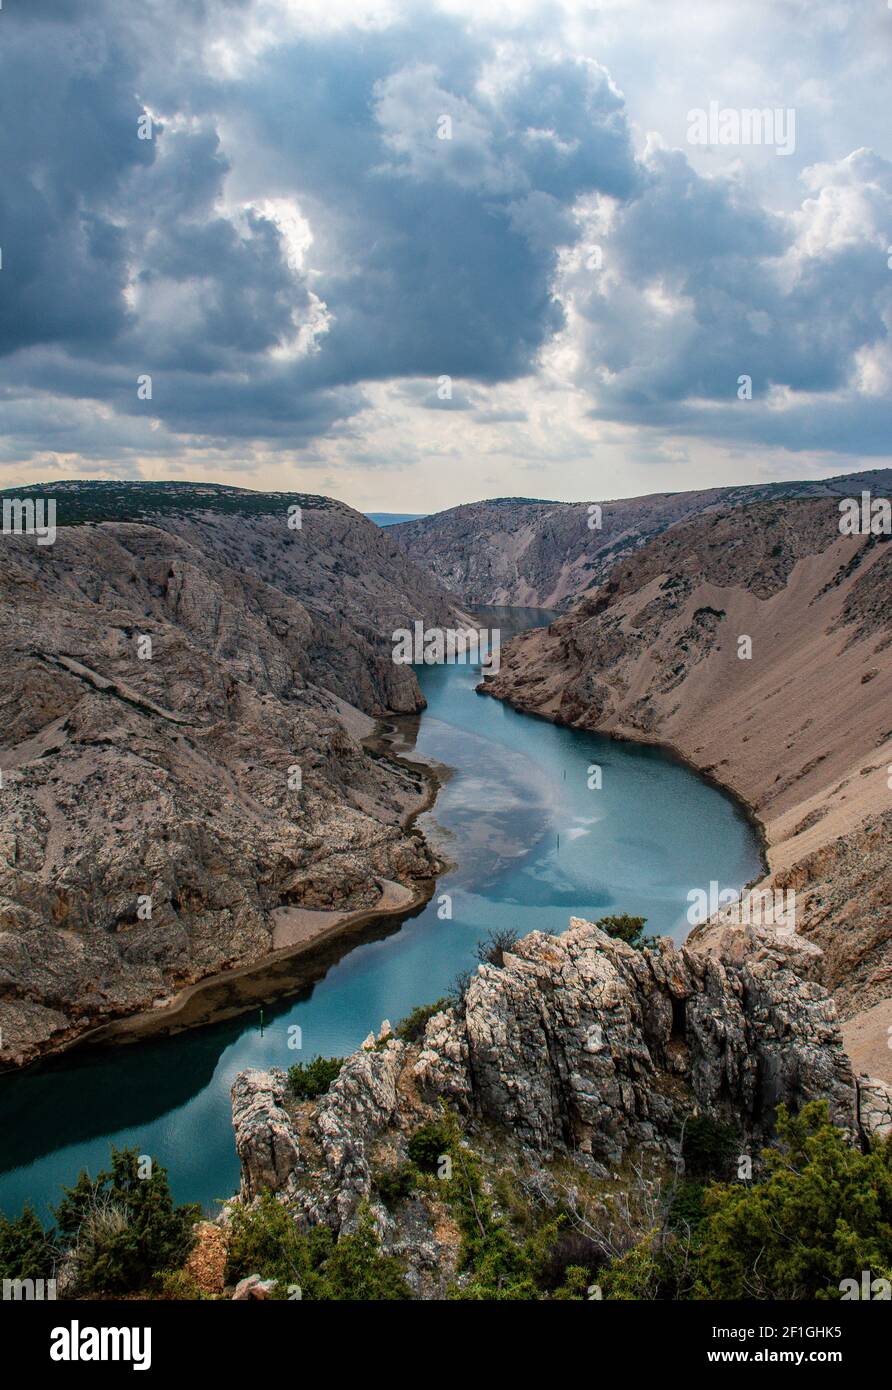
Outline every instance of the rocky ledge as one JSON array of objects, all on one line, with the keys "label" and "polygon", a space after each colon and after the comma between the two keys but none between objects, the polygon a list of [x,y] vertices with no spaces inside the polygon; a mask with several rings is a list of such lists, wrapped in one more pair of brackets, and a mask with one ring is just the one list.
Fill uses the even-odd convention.
[{"label": "rocky ledge", "polygon": [[465,1128],[513,1150],[518,1165],[546,1180],[550,1164],[567,1161],[592,1177],[603,1178],[642,1156],[677,1167],[685,1117],[706,1113],[731,1123],[757,1164],[759,1146],[771,1137],[778,1104],[797,1112],[808,1100],[826,1099],[831,1117],[857,1144],[892,1131],[892,1089],[872,1078],[855,1079],[841,1039],[834,1001],[819,984],[799,977],[781,958],[753,940],[751,954],[726,961],[662,940],[654,949],[635,950],[579,919],[558,938],[535,931],[518,943],[501,968],[480,965],[463,1004],[431,1016],[419,1044],[407,1044],[394,1037],[388,1024],[347,1061],[327,1093],[316,1102],[297,1104],[288,1094],[287,1075],[281,1070],[242,1072],[233,1084],[233,1118],[242,1173],[241,1200],[251,1202],[265,1189],[278,1194],[304,1226],[324,1222],[340,1233],[354,1228],[361,1203],[370,1202],[386,1247],[409,1258],[409,1280],[423,1296],[449,1275],[455,1246],[437,1204],[416,1199],[393,1211],[376,1200],[375,1174],[404,1160],[408,1138],[421,1124],[442,1114],[443,1103],[457,1112]]}]

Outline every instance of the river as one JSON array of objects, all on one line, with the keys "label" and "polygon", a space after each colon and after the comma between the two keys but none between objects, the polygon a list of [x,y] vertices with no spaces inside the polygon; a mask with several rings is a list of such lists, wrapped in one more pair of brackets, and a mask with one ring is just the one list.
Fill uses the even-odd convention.
[{"label": "river", "polygon": [[[741,888],[760,872],[759,846],[752,827],[731,798],[661,751],[556,727],[474,693],[480,672],[465,665],[422,668],[418,675],[429,706],[419,719],[394,725],[395,747],[454,770],[419,826],[453,866],[440,878],[434,898],[410,919],[377,929],[331,964],[318,982],[249,1014],[161,1040],[75,1053],[16,1075],[0,1076],[0,1210],[12,1217],[30,1200],[42,1218],[83,1166],[93,1173],[107,1164],[110,1145],[135,1145],[167,1166],[177,1200],[201,1202],[208,1211],[236,1190],[239,1177],[231,1127],[229,1092],[235,1073],[247,1067],[284,1066],[316,1055],[345,1055],[386,1018],[395,1023],[416,1005],[439,998],[460,970],[473,966],[475,945],[494,927],[562,931],[571,917],[627,912],[648,918],[648,931],[684,939],[688,892],[717,880],[721,887]],[[480,623],[501,628],[502,636],[548,619],[541,611],[487,609]],[[302,1051],[291,1050],[293,1024],[299,1026]]]}]

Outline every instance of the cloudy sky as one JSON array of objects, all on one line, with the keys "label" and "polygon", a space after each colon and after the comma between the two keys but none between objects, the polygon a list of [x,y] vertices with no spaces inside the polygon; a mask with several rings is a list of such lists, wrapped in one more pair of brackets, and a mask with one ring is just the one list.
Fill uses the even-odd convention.
[{"label": "cloudy sky", "polygon": [[[814,477],[892,463],[892,151],[889,88],[892,10],[887,0],[715,0],[696,6],[685,0],[454,0],[446,4],[351,0],[4,0],[0,17],[0,485],[75,477],[183,478],[325,492],[363,509],[424,511],[486,496],[521,495],[581,500],[770,478]],[[734,143],[733,113],[753,109],[784,112],[784,142]],[[699,110],[723,119],[719,141],[693,144]]]}]

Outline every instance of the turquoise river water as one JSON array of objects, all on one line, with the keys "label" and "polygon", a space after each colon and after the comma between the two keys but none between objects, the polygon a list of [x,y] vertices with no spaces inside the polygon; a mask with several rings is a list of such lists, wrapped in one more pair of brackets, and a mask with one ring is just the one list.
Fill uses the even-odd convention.
[{"label": "turquoise river water", "polygon": [[[236,1190],[239,1177],[231,1127],[229,1089],[238,1070],[351,1052],[385,1017],[395,1023],[416,1005],[438,999],[461,969],[473,966],[475,945],[494,927],[562,931],[571,917],[626,912],[646,916],[650,932],[684,938],[688,892],[717,880],[721,887],[741,888],[760,872],[759,846],[752,828],[733,800],[672,758],[658,751],[554,726],[475,693],[480,671],[462,665],[422,668],[418,673],[429,707],[408,730],[418,755],[454,769],[420,826],[453,866],[440,878],[434,898],[410,919],[377,927],[319,969],[320,979],[264,1005],[262,1024],[259,1009],[165,1039],[76,1053],[23,1073],[0,1077],[0,1210],[15,1216],[28,1199],[43,1217],[83,1166],[93,1173],[107,1164],[110,1144],[135,1145],[167,1166],[177,1200],[200,1201],[207,1209]],[[546,620],[548,614],[519,610],[486,610],[479,621],[508,633]],[[441,893],[452,897],[452,920],[437,915]],[[302,1051],[289,1049],[289,1026],[301,1027]],[[601,789],[590,787],[592,766],[601,767]]]}]

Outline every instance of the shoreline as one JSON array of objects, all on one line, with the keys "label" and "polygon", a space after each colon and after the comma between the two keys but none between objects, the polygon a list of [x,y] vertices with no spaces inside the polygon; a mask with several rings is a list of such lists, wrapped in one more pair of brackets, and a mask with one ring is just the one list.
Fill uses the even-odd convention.
[{"label": "shoreline", "polygon": [[[162,1004],[108,1018],[71,1037],[46,1042],[32,1058],[20,1065],[0,1066],[0,1075],[17,1074],[83,1049],[115,1047],[166,1036],[229,1019],[265,1005],[271,1007],[322,977],[333,964],[362,940],[386,935],[420,912],[435,893],[439,875],[449,864],[437,853],[438,874],[419,880],[415,888],[378,878],[382,900],[386,900],[395,886],[410,894],[408,901],[347,910],[321,909],[318,915],[330,917],[309,936],[271,951],[258,958],[203,977],[179,988]],[[426,787],[420,804],[399,818],[402,832],[412,829],[418,817],[431,809],[452,770],[423,758],[412,759],[393,749],[402,732],[398,722],[403,716],[391,714],[376,720],[373,731],[359,741],[370,757],[386,757],[420,776]]]},{"label": "shoreline", "polygon": [[[312,934],[270,951],[258,959],[212,973],[177,989],[164,1003],[106,1019],[73,1036],[48,1043],[22,1065],[0,1067],[0,1074],[20,1073],[82,1049],[111,1048],[168,1036],[230,1019],[264,1006],[271,1007],[321,979],[330,967],[361,942],[389,934],[421,911],[435,892],[439,874],[419,881],[414,890],[379,878],[382,899],[387,899],[389,887],[402,887],[411,897],[406,901],[350,910],[318,910],[319,917],[328,917]],[[497,699],[523,715],[578,732],[588,732],[615,742],[654,748],[727,796],[755,833],[762,872],[743,887],[745,893],[771,873],[767,855],[771,844],[764,825],[746,799],[671,743],[643,736],[592,729],[526,707],[507,696],[492,694],[485,680],[475,687],[475,693]],[[420,776],[426,787],[421,803],[400,818],[401,830],[411,830],[419,816],[431,809],[453,770],[426,759],[409,757],[401,719],[419,717],[390,714],[375,721],[374,729],[359,742],[371,757],[386,757]],[[449,866],[440,852],[436,854],[440,874]]]},{"label": "shoreline", "polygon": [[507,695],[495,694],[487,688],[488,682],[484,681],[475,688],[477,694],[497,700],[525,716],[576,732],[593,734],[617,743],[623,743],[652,748],[691,771],[701,780],[714,787],[730,799],[755,834],[763,873],[748,882],[741,891],[747,892],[772,873],[768,857],[772,844],[765,825],[753,807],[739,791],[725,783],[711,771],[703,768],[671,742],[632,733],[620,733],[571,722],[527,707]]}]

